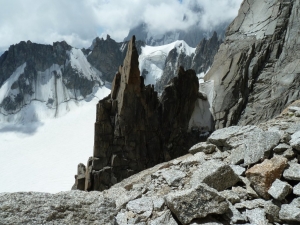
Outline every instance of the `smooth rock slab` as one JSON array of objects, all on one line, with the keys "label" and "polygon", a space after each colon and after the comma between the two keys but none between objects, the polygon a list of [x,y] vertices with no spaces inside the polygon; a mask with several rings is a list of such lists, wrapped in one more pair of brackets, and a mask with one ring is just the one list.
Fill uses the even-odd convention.
[{"label": "smooth rock slab", "polygon": [[274,198],[278,200],[283,200],[292,190],[292,186],[290,185],[286,182],[284,182],[278,179],[276,179],[272,184],[272,185],[268,191],[269,194]]},{"label": "smooth rock slab", "polygon": [[293,193],[296,195],[300,196],[300,183],[297,184],[297,185],[293,187]]},{"label": "smooth rock slab", "polygon": [[279,218],[282,220],[293,222],[300,222],[300,197],[295,199],[289,204],[283,204],[279,213]]},{"label": "smooth rock slab", "polygon": [[225,164],[225,163],[213,160],[211,160],[202,164],[198,170],[194,172],[194,173],[191,178],[190,183],[191,187],[195,187],[196,186],[200,183],[204,183],[211,187],[217,189],[215,190],[221,191],[233,186],[234,185],[239,181],[239,178],[234,172],[230,166]]},{"label": "smooth rock slab", "polygon": [[296,163],[289,163],[289,167],[284,171],[283,176],[285,179],[289,180],[293,180],[300,181],[300,164]]},{"label": "smooth rock slab", "polygon": [[283,171],[287,164],[287,159],[283,157],[279,156],[275,156],[277,157],[274,157],[270,160],[264,160],[261,164],[257,164],[255,165],[251,168],[246,171],[246,175],[249,180],[257,193],[264,198],[268,199],[269,197],[268,191],[272,184],[275,180],[281,177]]},{"label": "smooth rock slab", "polygon": [[199,218],[203,218],[210,214],[223,214],[229,209],[229,205],[224,197],[220,196],[216,190],[210,187],[205,184],[199,184],[198,186],[193,188],[181,191],[174,192],[169,194],[165,197],[165,201],[170,210],[173,212],[181,223],[186,224],[190,223],[194,219]]}]

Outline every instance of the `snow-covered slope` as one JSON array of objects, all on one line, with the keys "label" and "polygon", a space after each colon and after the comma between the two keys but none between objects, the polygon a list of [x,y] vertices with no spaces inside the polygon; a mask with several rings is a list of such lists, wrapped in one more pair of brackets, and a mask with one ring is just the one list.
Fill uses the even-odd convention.
[{"label": "snow-covered slope", "polygon": [[[65,114],[76,105],[80,105],[80,101],[87,99],[93,94],[93,86],[98,87],[104,84],[100,78],[100,73],[90,65],[82,51],[79,49],[72,48],[71,50],[66,52],[67,56],[65,63],[61,65],[53,64],[44,71],[36,71],[32,72],[32,65],[28,66],[27,62],[24,63],[15,70],[3,84],[0,88],[0,123],[4,122],[15,123],[23,123],[42,120],[46,118],[58,117]],[[33,77],[32,73],[37,73]],[[87,87],[83,86],[87,83]]]},{"label": "snow-covered slope", "polygon": [[[24,125],[16,124],[0,124],[0,172],[0,177],[1,183],[0,188],[0,192],[32,191],[47,192],[53,193],[70,189],[74,183],[74,174],[76,174],[77,163],[84,159],[88,158],[93,148],[94,126],[96,111],[96,105],[98,101],[110,93],[109,89],[104,87],[97,90],[89,102],[85,101],[80,102],[82,107],[73,107],[69,113],[61,117],[53,119],[45,119],[41,122],[37,122]],[[36,101],[31,106],[39,112],[44,110],[46,104]],[[31,113],[27,109],[25,113]],[[72,107],[72,103],[68,106]]]},{"label": "snow-covered slope", "polygon": [[[175,49],[178,54],[178,55],[184,53],[185,55],[192,56],[195,52],[196,48],[193,48],[187,45],[186,42],[181,40],[182,41],[176,41],[170,44],[159,46],[148,46],[142,47],[142,52],[140,56],[139,57],[139,68],[143,76],[144,74],[146,78],[145,80],[145,84],[156,84],[156,83],[161,77],[163,73],[166,66],[166,60],[171,50]],[[174,68],[175,72],[177,68]]]}]

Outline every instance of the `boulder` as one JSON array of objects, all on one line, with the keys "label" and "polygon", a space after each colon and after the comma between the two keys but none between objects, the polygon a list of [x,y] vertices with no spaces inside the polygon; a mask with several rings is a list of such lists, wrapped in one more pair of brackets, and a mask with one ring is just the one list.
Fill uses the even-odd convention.
[{"label": "boulder", "polygon": [[289,204],[283,204],[281,207],[279,214],[280,219],[285,221],[292,222],[300,222],[300,198],[296,198]]},{"label": "boulder", "polygon": [[185,173],[180,170],[170,169],[171,170],[166,170],[161,173],[161,176],[165,179],[169,186],[179,186],[180,184],[181,179],[185,177],[186,175]]},{"label": "boulder", "polygon": [[250,165],[258,162],[261,160],[269,157],[272,149],[279,143],[280,139],[280,134],[273,132],[265,131],[255,126],[247,126],[243,127],[238,126],[234,126],[215,131],[211,135],[207,141],[220,147],[227,147],[233,150],[233,154],[229,159],[233,164],[237,164],[242,162],[243,159],[245,165]]},{"label": "boulder", "polygon": [[297,184],[297,185],[293,187],[293,193],[298,196],[300,196],[300,183]]},{"label": "boulder", "polygon": [[262,163],[258,164],[255,165],[246,171],[246,175],[247,177],[250,181],[255,191],[261,196],[266,199],[270,198],[269,197],[268,191],[272,184],[275,180],[280,178],[287,164],[287,159],[279,156],[278,157],[274,157],[270,160],[266,159]]},{"label": "boulder", "polygon": [[295,149],[300,151],[300,131],[298,131],[291,136],[290,145]]},{"label": "boulder", "polygon": [[276,179],[272,184],[272,185],[268,191],[269,194],[274,198],[278,200],[283,200],[292,190],[292,186],[290,185],[286,182],[284,182],[278,179]]},{"label": "boulder", "polygon": [[207,154],[210,154],[214,152],[216,148],[216,146],[212,144],[209,144],[205,142],[201,142],[191,147],[189,150],[190,153],[193,154],[200,152],[203,152]]},{"label": "boulder", "polygon": [[190,185],[191,187],[195,187],[199,185],[199,183],[204,183],[213,188],[219,191],[221,191],[233,186],[234,185],[239,181],[239,177],[235,174],[231,167],[222,162],[219,162],[214,160],[210,160],[202,164],[199,169],[194,172],[192,176],[190,181]]},{"label": "boulder", "polygon": [[186,224],[190,223],[194,219],[199,218],[203,218],[210,214],[224,214],[228,210],[229,206],[225,198],[218,194],[218,193],[215,189],[211,188],[205,184],[199,184],[198,186],[193,188],[175,192],[170,193],[165,197],[165,201],[170,210],[173,212],[181,223]]},{"label": "boulder", "polygon": [[290,180],[300,181],[300,164],[296,163],[293,163],[291,162],[286,170],[284,171],[283,176],[285,179]]}]

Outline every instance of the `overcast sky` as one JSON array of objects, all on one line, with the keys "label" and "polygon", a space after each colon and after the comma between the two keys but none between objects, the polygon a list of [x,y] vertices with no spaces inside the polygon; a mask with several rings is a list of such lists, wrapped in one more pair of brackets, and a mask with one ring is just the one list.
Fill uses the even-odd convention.
[{"label": "overcast sky", "polygon": [[[135,26],[143,21],[147,23],[152,32],[161,32],[179,28],[184,29],[194,24],[200,20],[200,25],[207,29],[225,20],[231,20],[236,16],[242,0],[153,0],[0,0],[0,53],[8,49],[9,46],[18,42],[30,40],[37,43],[44,43],[51,44],[56,41],[60,41],[64,40],[74,47],[89,47],[93,39],[97,36],[104,37],[108,34],[114,39],[121,42],[127,35],[130,28]],[[205,11],[201,15],[191,11],[191,5],[197,5]],[[187,20],[183,22],[183,15],[189,16]]]}]

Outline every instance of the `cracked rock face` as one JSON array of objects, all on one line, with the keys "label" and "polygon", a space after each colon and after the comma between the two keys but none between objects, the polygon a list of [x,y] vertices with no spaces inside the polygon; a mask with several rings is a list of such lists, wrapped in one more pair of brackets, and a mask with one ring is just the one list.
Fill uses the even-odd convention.
[{"label": "cracked rock face", "polygon": [[228,28],[225,41],[220,47],[213,64],[205,79],[208,80],[214,80],[214,86],[213,113],[215,121],[215,125],[216,129],[237,124],[241,125],[254,124],[265,121],[279,114],[288,105],[299,98],[300,94],[299,89],[300,79],[299,75],[300,69],[300,44],[298,32],[300,23],[299,14],[300,0],[286,1],[273,0],[271,1],[264,1],[244,0],[239,11],[238,15]]}]

